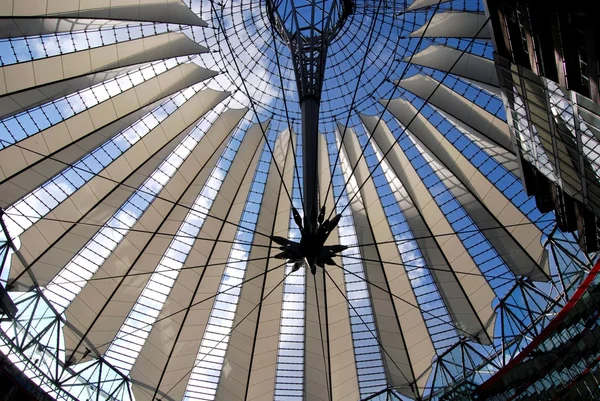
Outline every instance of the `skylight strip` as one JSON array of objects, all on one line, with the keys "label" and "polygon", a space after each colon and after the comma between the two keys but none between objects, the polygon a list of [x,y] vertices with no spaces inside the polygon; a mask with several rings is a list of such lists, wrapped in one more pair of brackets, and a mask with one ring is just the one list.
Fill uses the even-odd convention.
[{"label": "skylight strip", "polygon": [[[493,184],[518,208],[534,222],[541,216],[535,205],[535,201],[527,196],[519,178],[510,173],[506,168],[491,156],[476,142],[471,139],[461,126],[447,119],[433,107],[427,106],[423,109],[422,113],[435,128],[462,154]],[[391,118],[390,123],[394,126],[395,122]],[[539,142],[539,138],[536,133],[535,137],[537,142]],[[541,144],[536,145],[541,147]]]},{"label": "skylight strip", "polygon": [[510,285],[509,280],[499,278],[513,277],[507,266],[454,196],[438,176],[424,156],[418,145],[409,136],[403,136],[399,142],[415,169],[453,229],[456,233],[481,273],[487,278],[490,285],[496,293],[504,291],[503,289]]},{"label": "skylight strip", "polygon": [[75,32],[70,32],[12,38],[0,40],[0,64],[4,66],[71,53],[133,40],[157,35],[163,33],[181,31],[180,25],[157,23],[144,23],[132,25],[131,23],[121,22],[119,26],[109,26],[98,29]]},{"label": "skylight strip", "polygon": [[190,154],[217,118],[223,106],[221,105],[207,113],[155,171],[144,182],[98,232],[65,266],[60,272],[46,287],[44,291],[49,300],[53,303],[59,312],[64,311],[79,293],[125,236],[167,183],[178,168]]},{"label": "skylight strip", "polygon": [[62,122],[105,101],[114,97],[190,60],[189,56],[183,56],[154,62],[108,80],[78,91],[69,95],[29,109],[16,115],[0,120],[0,149],[5,148]]},{"label": "skylight strip", "polygon": [[[350,208],[345,208],[339,226],[340,244],[350,246],[342,254],[342,265],[344,269],[344,275],[346,294],[349,302],[348,306],[357,372],[361,397],[366,397],[386,387],[387,381],[380,347],[378,341],[374,336],[378,338],[378,334],[368,288],[363,263],[358,259],[362,258],[358,244],[358,240]],[[346,156],[342,150],[336,134],[333,144],[328,142],[330,163],[335,163],[335,153],[339,151],[339,167],[335,169],[335,174],[332,179],[334,199],[339,199],[337,206],[337,213],[341,212],[350,200],[346,191],[345,182],[356,191],[358,186],[354,175],[347,182],[342,172],[351,170]],[[359,192],[357,198],[361,199]]]},{"label": "skylight strip", "polygon": [[290,273],[293,266],[288,265],[285,269],[285,274],[291,274],[284,280],[282,306],[276,376],[275,391],[275,400],[282,400],[295,399],[302,396],[304,387],[304,358],[305,286],[306,269],[303,267],[294,273]]},{"label": "skylight strip", "polygon": [[261,204],[270,164],[272,161],[270,152],[265,143],[261,156],[244,209],[242,216],[242,228],[238,228],[221,281],[208,321],[191,375],[186,388],[184,399],[189,400],[214,400],[216,393],[236,314],[241,291],[240,285],[245,277],[247,262],[240,262],[249,259],[251,246],[247,244],[252,242],[254,234],[251,230],[255,230],[258,219],[257,206]]},{"label": "skylight strip", "polygon": [[[304,339],[306,314],[305,309],[306,290],[305,281],[307,277],[306,268],[302,267],[295,272],[291,273],[293,266],[288,264],[285,268],[286,277],[283,284],[283,296],[281,306],[280,326],[275,384],[274,400],[277,401],[302,399],[304,394],[304,352],[305,348]],[[296,149],[296,167],[294,174],[298,173],[298,177],[294,176],[292,187],[292,203],[302,215],[300,189],[297,183],[302,181],[302,148],[301,137],[297,136],[299,140]],[[290,210],[288,239],[299,241],[301,236]]]},{"label": "skylight strip", "polygon": [[196,237],[200,231],[215,198],[224,180],[231,163],[227,155],[235,155],[240,144],[240,135],[244,131],[239,128],[237,133],[232,137],[209,177],[164,254],[129,314],[105,354],[106,359],[123,372],[128,373],[135,362],[151,330],[154,323],[158,317],[177,278],[180,270],[183,266],[193,246]]},{"label": "skylight strip", "polygon": [[[388,222],[397,243],[398,250],[404,264],[403,268],[407,274],[420,309],[428,313],[421,313],[426,324],[436,350],[439,352],[454,344],[459,338],[453,326],[452,319],[444,303],[436,283],[431,273],[427,268],[427,264],[421,252],[402,210],[400,210],[396,199],[392,194],[396,194],[402,190],[402,184],[391,168],[378,147],[371,142],[374,158],[379,165],[386,180],[383,185],[376,187],[382,201],[385,196],[383,189],[389,194],[392,200],[392,205],[384,207]],[[394,212],[395,225],[390,223],[390,212]],[[374,159],[366,157],[367,161]]]},{"label": "skylight strip", "polygon": [[13,237],[18,236],[51,211],[129,149],[180,107],[187,100],[202,88],[197,86],[179,92],[131,125],[90,152],[78,161],[55,176],[7,209],[6,212],[11,221],[10,232]]}]

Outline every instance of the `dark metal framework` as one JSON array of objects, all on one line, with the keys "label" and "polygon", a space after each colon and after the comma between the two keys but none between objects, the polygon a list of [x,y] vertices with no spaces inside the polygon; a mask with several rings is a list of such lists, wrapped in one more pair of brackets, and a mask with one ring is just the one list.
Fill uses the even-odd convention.
[{"label": "dark metal framework", "polygon": [[295,71],[296,81],[301,104],[306,98],[313,98],[320,100],[327,57],[327,52],[329,45],[353,11],[353,4],[351,0],[332,0],[328,1],[312,0],[267,0],[266,2],[269,19],[278,34],[290,49]]},{"label": "dark metal framework", "polygon": [[266,0],[267,12],[271,23],[280,37],[284,40],[290,50],[293,63],[302,114],[303,164],[304,193],[303,202],[305,217],[305,225],[309,231],[316,231],[316,221],[318,206],[317,158],[319,109],[329,45],[353,11],[352,0],[335,0],[327,2],[316,0]]},{"label": "dark metal framework", "polygon": [[[557,270],[553,275],[554,288],[559,291],[552,296],[549,290],[541,289],[529,280],[521,278],[515,281],[508,292],[498,301],[495,307],[498,317],[498,345],[491,351],[463,338],[439,355],[435,363],[435,368],[430,378],[432,385],[432,399],[449,400],[468,400],[475,399],[479,386],[507,367],[521,352],[536,343],[543,331],[563,309],[567,308],[577,290],[592,269],[592,265],[580,251],[577,256],[571,250],[577,246],[575,241],[566,238],[555,230],[546,243],[547,248],[556,262]],[[555,386],[561,385],[559,380],[551,381],[546,385]]]},{"label": "dark metal framework", "polygon": [[[58,400],[79,400],[83,399],[108,400],[133,400],[129,378],[112,365],[101,356],[96,356],[92,361],[76,365],[74,360],[65,361],[63,326],[67,324],[64,315],[60,314],[44,294],[42,287],[34,286],[29,292],[12,295],[16,310],[12,316],[0,311],[0,346],[2,353],[40,389]],[[2,218],[3,210],[0,212],[1,229],[0,234],[0,273],[13,253],[18,257],[22,258],[9,234]],[[29,389],[29,383],[23,382],[22,385]],[[29,273],[34,281],[35,277]]]},{"label": "dark metal framework", "polygon": [[[528,194],[534,195],[541,210],[554,210],[561,229],[565,231],[578,231],[580,244],[588,253],[600,250],[600,221],[598,169],[598,116],[600,112],[598,58],[600,32],[595,21],[595,14],[587,1],[576,1],[567,5],[561,2],[551,1],[544,4],[517,0],[487,0],[496,50],[494,57],[500,84],[516,142],[516,148],[519,153],[523,180]],[[539,143],[532,147],[533,140]]]}]

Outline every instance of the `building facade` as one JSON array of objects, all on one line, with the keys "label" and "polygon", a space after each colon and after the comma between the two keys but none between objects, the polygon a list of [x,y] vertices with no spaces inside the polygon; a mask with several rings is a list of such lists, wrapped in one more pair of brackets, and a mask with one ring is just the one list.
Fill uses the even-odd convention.
[{"label": "building facade", "polygon": [[598,221],[600,214],[600,165],[598,159],[600,148],[600,110],[598,60],[600,31],[591,12],[592,2],[578,1],[565,3],[557,1],[543,2],[504,0],[488,0],[487,5],[495,43],[495,61],[514,144],[520,160],[522,178],[529,195],[535,195],[539,209],[546,212],[554,210],[560,230],[578,233],[579,243],[587,253],[599,250]]}]

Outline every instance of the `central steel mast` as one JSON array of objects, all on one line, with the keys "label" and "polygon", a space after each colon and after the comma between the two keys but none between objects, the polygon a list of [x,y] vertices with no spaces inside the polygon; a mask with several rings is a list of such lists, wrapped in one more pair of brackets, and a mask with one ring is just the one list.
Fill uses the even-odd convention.
[{"label": "central steel mast", "polygon": [[304,223],[296,209],[292,208],[294,219],[301,233],[301,241],[297,242],[281,237],[272,237],[272,240],[281,245],[282,252],[276,256],[294,264],[294,271],[305,265],[315,275],[317,265],[324,268],[325,264],[335,264],[332,258],[347,247],[339,245],[325,246],[326,239],[337,225],[342,216],[338,215],[331,220],[324,220],[325,208],[319,208],[318,155],[319,113],[328,47],[331,42],[353,10],[352,0],[266,0],[268,14],[271,23],[280,37],[290,49],[295,74],[302,117],[303,197]]},{"label": "central steel mast", "polygon": [[319,112],[328,47],[331,42],[353,10],[352,0],[266,0],[269,18],[279,35],[289,47],[292,57],[302,116],[303,178],[304,229],[314,233],[317,229],[317,220],[319,208],[318,191],[318,169],[317,165]]}]

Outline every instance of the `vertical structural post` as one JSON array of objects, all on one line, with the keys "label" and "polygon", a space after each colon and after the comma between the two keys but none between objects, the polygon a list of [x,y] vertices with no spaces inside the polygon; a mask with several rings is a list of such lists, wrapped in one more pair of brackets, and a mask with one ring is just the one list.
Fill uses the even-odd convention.
[{"label": "vertical structural post", "polygon": [[17,308],[10,296],[9,296],[2,278],[5,274],[4,269],[8,268],[6,265],[9,251],[13,245],[7,228],[3,220],[4,212],[0,207],[0,241],[4,242],[2,245],[0,242],[0,316],[6,316],[10,319],[14,319],[17,312]]},{"label": "vertical structural post", "polygon": [[302,117],[302,144],[303,178],[303,202],[305,226],[307,230],[312,231],[316,230],[317,226],[316,222],[319,208],[318,203],[318,179],[317,175],[318,169],[318,136],[319,100],[313,96],[304,98],[301,105]]},{"label": "vertical structural post", "polygon": [[328,46],[352,13],[354,5],[351,0],[266,0],[269,19],[274,29],[290,50],[292,59],[302,115],[303,183],[303,203],[305,232],[315,234],[318,228],[317,218],[319,213],[318,184],[318,129],[320,101],[324,77]]}]

